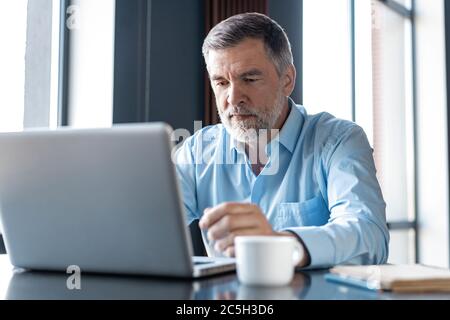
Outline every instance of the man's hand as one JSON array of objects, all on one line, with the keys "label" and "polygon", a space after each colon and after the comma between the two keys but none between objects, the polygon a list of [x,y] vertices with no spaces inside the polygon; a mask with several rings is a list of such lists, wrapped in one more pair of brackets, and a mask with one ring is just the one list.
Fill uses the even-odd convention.
[{"label": "man's hand", "polygon": [[[240,236],[254,235],[265,236],[290,236],[298,239],[295,235],[289,232],[274,232],[266,217],[258,206],[253,204],[233,203],[225,203],[213,208],[209,208],[205,209],[204,214],[199,223],[200,228],[208,231],[208,239],[211,241],[216,241],[215,245],[215,249],[230,257],[235,256],[234,241],[235,237]],[[298,266],[304,266],[309,263],[309,256],[304,249],[305,256]]]}]

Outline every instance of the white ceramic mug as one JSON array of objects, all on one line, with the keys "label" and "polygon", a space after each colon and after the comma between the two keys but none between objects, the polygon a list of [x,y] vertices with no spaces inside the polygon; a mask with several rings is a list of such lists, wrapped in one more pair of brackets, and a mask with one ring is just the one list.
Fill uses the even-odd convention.
[{"label": "white ceramic mug", "polygon": [[235,247],[237,271],[239,281],[245,285],[256,286],[284,286],[289,284],[293,279],[295,267],[301,260],[304,254],[302,245],[294,237],[266,236],[239,236],[235,238]]}]

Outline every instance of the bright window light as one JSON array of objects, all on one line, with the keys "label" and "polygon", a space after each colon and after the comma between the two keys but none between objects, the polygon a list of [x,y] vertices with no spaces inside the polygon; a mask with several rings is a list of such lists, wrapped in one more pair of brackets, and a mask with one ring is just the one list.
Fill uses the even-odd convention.
[{"label": "bright window light", "polygon": [[69,126],[76,127],[110,127],[112,123],[113,103],[113,75],[115,16],[115,0],[75,0],[70,6],[67,24],[70,28],[70,44],[69,111]]},{"label": "bright window light", "polygon": [[28,0],[0,0],[0,39],[2,46],[0,54],[0,132],[15,131],[20,131],[23,129],[24,109],[25,66],[26,35],[27,19],[27,6]]},{"label": "bright window light", "polygon": [[303,92],[305,109],[311,114],[326,111],[339,118],[352,120],[351,61],[349,0],[304,0],[303,4],[304,8],[303,52],[304,56],[303,70],[304,86]]}]

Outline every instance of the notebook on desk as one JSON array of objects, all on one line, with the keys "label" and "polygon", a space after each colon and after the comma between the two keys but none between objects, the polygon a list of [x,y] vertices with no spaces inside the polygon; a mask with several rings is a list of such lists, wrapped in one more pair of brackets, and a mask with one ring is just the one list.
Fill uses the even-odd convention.
[{"label": "notebook on desk", "polygon": [[326,276],[328,280],[346,283],[350,285],[366,286],[367,289],[391,291],[401,293],[416,292],[450,292],[450,270],[420,265],[382,265],[378,266],[338,266],[330,269],[330,274]]}]

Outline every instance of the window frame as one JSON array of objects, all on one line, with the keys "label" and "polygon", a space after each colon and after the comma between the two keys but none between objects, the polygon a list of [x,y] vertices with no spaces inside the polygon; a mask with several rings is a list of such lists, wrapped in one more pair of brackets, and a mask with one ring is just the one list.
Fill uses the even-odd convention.
[{"label": "window frame", "polygon": [[68,17],[68,9],[70,5],[71,1],[69,0],[60,0],[60,40],[59,63],[59,70],[58,93],[58,127],[68,126],[68,116],[69,112],[68,107],[68,98],[69,92],[68,88],[69,80],[69,72],[70,50],[70,31],[67,27],[66,24]]},{"label": "window frame", "polygon": [[405,19],[409,19],[411,24],[411,43],[412,47],[411,49],[412,59],[411,72],[412,78],[411,91],[412,97],[411,97],[413,116],[413,131],[414,175],[413,180],[414,188],[413,186],[414,193],[413,202],[414,218],[411,222],[407,220],[403,221],[388,221],[388,228],[392,231],[414,231],[414,236],[415,262],[418,263],[420,259],[419,244],[419,234],[417,202],[418,184],[417,179],[418,175],[417,171],[418,169],[416,160],[418,151],[417,144],[417,91],[416,78],[417,74],[416,65],[416,47],[415,0],[411,0],[411,8],[409,9],[403,5],[394,0],[376,0],[382,3]]},{"label": "window frame", "polygon": [[[394,0],[377,0],[396,13],[405,19],[409,19],[411,24],[411,42],[412,46],[411,50],[412,58],[411,72],[412,80],[411,88],[412,97],[411,97],[413,116],[413,137],[414,169],[413,186],[414,194],[413,200],[414,220],[387,221],[389,231],[414,231],[414,259],[417,264],[420,258],[419,245],[418,206],[417,194],[418,190],[417,185],[418,168],[416,163],[417,155],[417,94],[416,78],[417,74],[416,65],[416,27],[415,18],[416,14],[415,7],[415,0],[411,0],[411,8],[409,9],[403,5]],[[350,12],[351,54],[352,82],[351,86],[352,90],[352,107],[353,121],[357,120],[356,119],[356,44],[355,29],[356,25],[355,20],[355,0],[349,0],[350,4],[349,8]],[[450,130],[449,135],[450,138]]]},{"label": "window frame", "polygon": [[[449,153],[448,156],[448,166],[450,169],[450,4],[448,1],[444,1],[445,37],[445,41],[446,51],[445,55],[446,69],[446,83],[447,105],[447,141]],[[448,213],[449,219],[449,223],[448,228],[450,231],[450,210]],[[449,249],[450,247],[450,236],[449,238]],[[450,198],[450,188],[448,197]],[[449,178],[449,184],[450,182],[450,176]],[[450,265],[450,258],[449,263]]]}]

